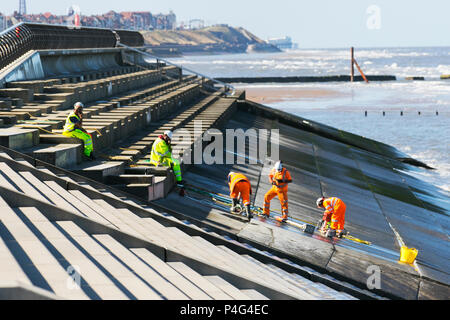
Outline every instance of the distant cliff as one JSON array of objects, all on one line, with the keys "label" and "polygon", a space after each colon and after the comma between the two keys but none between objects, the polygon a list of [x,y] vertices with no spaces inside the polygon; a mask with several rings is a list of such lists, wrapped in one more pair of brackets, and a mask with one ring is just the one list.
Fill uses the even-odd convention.
[{"label": "distant cliff", "polygon": [[184,54],[207,54],[230,53],[259,52],[280,52],[278,48],[262,40],[243,28],[235,28],[224,25],[220,25],[194,30],[168,30],[142,31],[145,42],[155,54],[169,55]]}]

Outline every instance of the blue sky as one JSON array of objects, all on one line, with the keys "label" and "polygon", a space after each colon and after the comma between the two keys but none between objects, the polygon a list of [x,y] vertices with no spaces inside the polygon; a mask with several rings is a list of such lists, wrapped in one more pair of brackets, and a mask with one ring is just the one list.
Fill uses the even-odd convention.
[{"label": "blue sky", "polygon": [[[167,13],[172,9],[177,15],[177,19],[183,21],[196,18],[202,19],[209,23],[225,23],[235,26],[242,26],[263,39],[274,37],[290,36],[303,48],[359,47],[434,46],[450,46],[450,20],[448,16],[450,9],[450,1],[442,0],[310,0],[229,0],[225,1],[209,0],[94,0],[27,0],[28,13],[52,12],[58,14],[65,14],[69,5],[76,4],[81,8],[83,14],[99,14],[110,10],[121,11],[146,11]],[[9,14],[18,9],[19,0],[1,1],[0,11],[5,14]]]}]

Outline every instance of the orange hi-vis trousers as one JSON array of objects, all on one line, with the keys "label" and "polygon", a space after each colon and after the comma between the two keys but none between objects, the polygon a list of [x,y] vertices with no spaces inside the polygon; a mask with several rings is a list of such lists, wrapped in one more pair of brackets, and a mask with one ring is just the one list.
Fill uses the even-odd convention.
[{"label": "orange hi-vis trousers", "polygon": [[282,214],[284,218],[288,216],[288,198],[287,194],[288,190],[287,186],[286,186],[282,188],[278,188],[277,186],[273,185],[271,189],[265,194],[264,201],[264,209],[263,211],[265,215],[270,216],[270,203],[273,198],[277,196],[280,202],[282,210]]},{"label": "orange hi-vis trousers", "polygon": [[249,182],[244,180],[242,180],[235,183],[234,186],[233,190],[231,190],[230,198],[234,199],[238,199],[240,193],[240,197],[243,201],[243,206],[250,205],[250,193],[251,187]]}]

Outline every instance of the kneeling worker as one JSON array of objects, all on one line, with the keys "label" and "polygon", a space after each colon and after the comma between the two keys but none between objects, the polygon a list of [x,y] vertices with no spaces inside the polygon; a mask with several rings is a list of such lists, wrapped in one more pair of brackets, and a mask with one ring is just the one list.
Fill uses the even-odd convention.
[{"label": "kneeling worker", "polygon": [[92,136],[86,130],[82,128],[83,113],[83,109],[84,105],[80,102],[74,104],[74,109],[67,117],[63,131],[64,136],[77,138],[83,140],[84,144],[84,155],[90,159],[90,160],[94,160],[93,151]]},{"label": "kneeling worker", "polygon": [[[316,204],[318,208],[322,208],[326,209],[323,216],[323,220],[322,227],[320,230],[322,232],[327,232],[327,237],[331,237],[335,236],[342,237],[346,233],[344,229],[346,205],[342,200],[336,197],[324,198],[326,197],[322,197],[316,200]],[[327,226],[330,221],[331,221],[330,227]]]},{"label": "kneeling worker", "polygon": [[241,198],[242,198],[248,220],[250,221],[252,217],[250,206],[250,196],[252,193],[251,185],[249,179],[244,175],[240,173],[230,172],[228,176],[228,182],[230,190],[230,198],[232,199],[232,203],[231,212],[236,212],[237,206],[239,203],[239,193]]},{"label": "kneeling worker", "polygon": [[184,183],[182,179],[181,168],[179,160],[172,157],[172,149],[171,144],[173,132],[169,130],[164,132],[164,134],[159,136],[154,142],[152,146],[150,158],[150,163],[155,166],[165,166],[169,167],[173,169],[178,186],[183,187]]},{"label": "kneeling worker", "polygon": [[264,201],[264,208],[263,212],[268,218],[270,215],[270,203],[273,198],[277,195],[280,202],[282,210],[282,215],[281,219],[276,219],[282,222],[286,222],[288,217],[288,198],[287,194],[288,190],[288,184],[292,182],[292,178],[289,171],[285,168],[283,166],[281,161],[277,161],[274,167],[271,171],[269,175],[269,180],[273,187],[265,194]]}]

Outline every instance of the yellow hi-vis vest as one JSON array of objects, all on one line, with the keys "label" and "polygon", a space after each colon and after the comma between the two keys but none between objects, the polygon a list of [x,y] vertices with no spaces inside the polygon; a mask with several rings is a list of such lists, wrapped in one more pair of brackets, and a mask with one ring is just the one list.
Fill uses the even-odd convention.
[{"label": "yellow hi-vis vest", "polygon": [[152,148],[150,158],[150,163],[156,166],[160,165],[165,160],[163,159],[167,158],[171,159],[172,156],[170,147],[163,139],[159,138],[157,139],[156,139],[152,146]]},{"label": "yellow hi-vis vest", "polygon": [[80,122],[81,120],[78,116],[73,110],[68,116],[65,123],[64,130],[63,132],[71,132],[75,130],[75,123],[71,122],[71,117],[76,117]]}]

